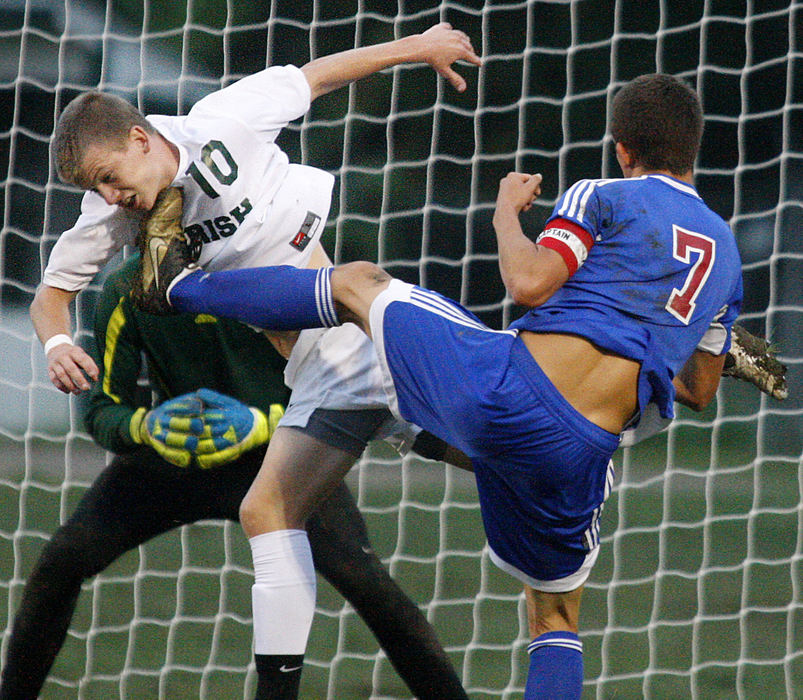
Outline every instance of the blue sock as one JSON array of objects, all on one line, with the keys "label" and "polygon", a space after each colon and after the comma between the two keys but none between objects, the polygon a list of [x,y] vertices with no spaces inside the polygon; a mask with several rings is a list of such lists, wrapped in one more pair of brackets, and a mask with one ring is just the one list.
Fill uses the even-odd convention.
[{"label": "blue sock", "polygon": [[544,633],[532,641],[528,647],[530,658],[530,664],[525,693],[525,700],[580,700],[582,692],[583,672],[582,644],[576,634],[566,631]]},{"label": "blue sock", "polygon": [[330,282],[332,268],[306,269],[289,266],[274,266],[221,271],[206,273],[200,270],[178,280],[169,291],[170,304],[178,311],[202,313],[228,318],[269,330],[291,330],[339,325],[332,297]]}]

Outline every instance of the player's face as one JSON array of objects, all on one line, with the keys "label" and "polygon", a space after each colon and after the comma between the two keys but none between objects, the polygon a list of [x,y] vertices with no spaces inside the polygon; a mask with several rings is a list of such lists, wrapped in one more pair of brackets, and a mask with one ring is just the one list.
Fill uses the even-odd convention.
[{"label": "player's face", "polygon": [[106,142],[98,145],[92,145],[87,149],[82,166],[86,187],[100,194],[108,204],[116,205],[133,210],[151,210],[160,189],[157,165],[154,161],[153,149],[148,135],[140,130],[133,129],[121,148],[119,144]]}]

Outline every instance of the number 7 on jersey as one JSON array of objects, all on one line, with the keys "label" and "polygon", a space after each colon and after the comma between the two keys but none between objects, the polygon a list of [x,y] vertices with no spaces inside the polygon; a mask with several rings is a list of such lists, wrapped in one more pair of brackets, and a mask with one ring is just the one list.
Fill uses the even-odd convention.
[{"label": "number 7 on jersey", "polygon": [[695,300],[707,280],[715,259],[716,247],[716,241],[704,235],[684,229],[673,224],[673,257],[687,264],[691,263],[691,251],[698,253],[697,259],[689,271],[682,289],[673,289],[665,308],[668,312],[687,325],[690,321],[696,305]]}]

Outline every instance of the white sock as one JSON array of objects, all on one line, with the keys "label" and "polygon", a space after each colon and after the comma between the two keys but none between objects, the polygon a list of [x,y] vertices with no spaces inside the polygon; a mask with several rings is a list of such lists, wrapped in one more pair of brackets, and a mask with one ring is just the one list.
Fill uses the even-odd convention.
[{"label": "white sock", "polygon": [[302,530],[283,530],[261,534],[250,538],[255,577],[252,594],[254,637],[254,653],[264,655],[291,655],[304,654],[314,613],[316,594],[316,576],[310,548],[306,532]]}]

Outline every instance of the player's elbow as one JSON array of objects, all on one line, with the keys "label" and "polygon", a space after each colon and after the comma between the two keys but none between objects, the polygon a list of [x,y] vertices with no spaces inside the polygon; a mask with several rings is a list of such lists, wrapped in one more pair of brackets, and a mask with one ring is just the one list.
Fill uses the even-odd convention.
[{"label": "player's elbow", "polygon": [[713,399],[715,391],[713,395],[707,396],[693,396],[689,395],[678,400],[679,402],[695,411],[700,412],[706,409]]},{"label": "player's elbow", "polygon": [[536,256],[518,260],[511,260],[500,267],[505,286],[510,296],[517,305],[532,308],[542,305],[558,291],[569,277],[567,266],[558,253],[542,246],[536,246]]},{"label": "player's elbow", "polygon": [[43,297],[45,286],[40,286],[36,291],[34,297],[29,306],[29,313],[31,318],[35,318],[43,313]]},{"label": "player's elbow", "polygon": [[701,411],[708,407],[713,401],[717,392],[719,384],[719,376],[717,375],[710,381],[706,383],[704,387],[699,388],[697,392],[695,392],[695,400],[693,410]]},{"label": "player's elbow", "polygon": [[29,306],[29,316],[34,327],[39,334],[40,328],[45,325],[49,316],[48,310],[49,306],[48,297],[51,288],[43,285],[37,289],[34,297]]},{"label": "player's elbow", "polygon": [[546,302],[554,293],[559,288],[548,284],[540,280],[524,277],[520,277],[509,280],[506,280],[506,287],[509,294],[514,303],[520,306],[531,308],[539,306]]},{"label": "player's elbow", "polygon": [[674,382],[676,395],[675,398],[677,402],[695,411],[700,412],[706,409],[715,398],[718,386],[718,377],[713,377],[704,381],[697,381],[693,382],[687,381],[677,378]]},{"label": "player's elbow", "polygon": [[712,402],[717,392],[724,362],[725,355],[714,355],[700,350],[694,352],[673,380],[673,384],[676,392],[676,401],[696,411],[702,411]]},{"label": "player's elbow", "polygon": [[313,101],[319,97],[346,85],[348,81],[341,81],[337,79],[337,73],[333,72],[337,69],[337,64],[329,55],[312,60],[300,68],[305,77],[310,87],[310,100]]},{"label": "player's elbow", "polygon": [[33,299],[29,307],[29,312],[35,323],[37,319],[52,315],[65,313],[70,304],[77,294],[77,292],[64,290],[59,288],[53,287],[43,283],[37,289]]}]

